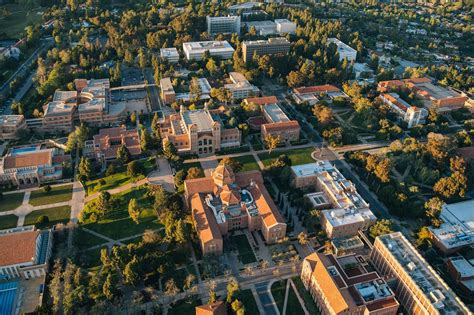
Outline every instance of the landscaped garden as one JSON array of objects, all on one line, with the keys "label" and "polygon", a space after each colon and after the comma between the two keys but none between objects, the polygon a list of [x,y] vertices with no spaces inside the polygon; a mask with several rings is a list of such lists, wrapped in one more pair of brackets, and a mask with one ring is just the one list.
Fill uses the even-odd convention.
[{"label": "landscaped garden", "polygon": [[104,191],[112,189],[131,183],[136,182],[146,177],[147,174],[156,169],[156,160],[153,156],[149,158],[144,160],[139,160],[143,167],[144,173],[134,177],[133,177],[128,174],[125,166],[120,168],[113,174],[106,176],[94,179],[86,182],[86,185],[88,194],[92,194],[97,192]]},{"label": "landscaped garden", "polygon": [[29,203],[34,206],[38,206],[69,201],[71,200],[72,196],[72,190],[73,185],[66,185],[51,187],[51,191],[44,188],[32,191],[30,196]]},{"label": "landscaped garden", "polygon": [[[62,206],[34,211],[27,215],[25,219],[24,225],[30,225],[37,224],[41,228],[49,228],[59,223],[65,223],[69,222],[70,218],[71,208],[70,206]],[[48,219],[42,222],[38,222],[38,219],[44,216]]]},{"label": "landscaped garden", "polygon": [[[259,166],[258,165],[253,156],[254,155],[246,155],[244,156],[234,157],[231,159],[242,164],[242,169],[239,171],[242,172],[256,170],[260,170]],[[220,159],[219,162],[221,161]]]},{"label": "landscaped garden", "polygon": [[3,194],[0,198],[0,212],[13,210],[20,206],[22,204],[24,196],[24,193],[14,193],[12,194]]},{"label": "landscaped garden", "polygon": [[315,150],[312,146],[307,148],[302,148],[290,150],[278,151],[274,151],[269,154],[267,152],[258,154],[258,156],[265,166],[269,166],[273,161],[281,155],[286,155],[291,159],[292,165],[299,165],[303,164],[312,163],[316,161],[311,157],[311,153]]},{"label": "landscaped garden", "polygon": [[246,264],[253,263],[257,261],[257,260],[253,251],[249,243],[247,237],[243,234],[239,234],[241,235],[236,235],[231,237],[231,242],[237,246],[239,260],[245,265]]},{"label": "landscaped garden", "polygon": [[10,214],[11,215],[0,216],[0,230],[12,228],[17,226],[18,218],[16,215]]},{"label": "landscaped garden", "polygon": [[[147,229],[157,229],[161,227],[152,208],[152,202],[147,196],[147,189],[145,186],[130,189],[112,196],[117,201],[117,205],[94,223],[92,217],[83,222],[85,227],[113,239],[120,239],[143,233]],[[136,199],[141,211],[139,217],[139,222],[137,225],[130,217],[128,211],[128,205],[131,198]],[[84,211],[87,212],[94,208],[97,199],[94,199],[86,204]]]}]

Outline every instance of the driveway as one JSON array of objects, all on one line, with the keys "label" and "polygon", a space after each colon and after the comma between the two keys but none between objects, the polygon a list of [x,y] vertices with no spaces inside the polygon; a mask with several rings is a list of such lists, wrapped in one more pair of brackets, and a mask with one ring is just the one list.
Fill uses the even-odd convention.
[{"label": "driveway", "polygon": [[153,171],[149,174],[147,178],[149,183],[153,184],[160,185],[167,191],[171,192],[175,192],[175,189],[173,177],[170,165],[168,161],[164,158],[157,158],[157,170]]}]

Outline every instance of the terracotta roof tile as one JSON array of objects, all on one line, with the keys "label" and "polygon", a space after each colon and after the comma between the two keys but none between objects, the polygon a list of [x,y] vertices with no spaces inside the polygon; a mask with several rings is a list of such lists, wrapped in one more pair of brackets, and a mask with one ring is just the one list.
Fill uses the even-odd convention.
[{"label": "terracotta roof tile", "polygon": [[36,231],[21,232],[2,235],[0,235],[0,266],[7,266],[17,264],[32,262],[35,257],[36,253],[36,240],[40,233],[37,229]]},{"label": "terracotta roof tile", "polygon": [[287,130],[300,129],[299,123],[297,121],[293,120],[284,122],[271,123],[262,125],[262,129],[263,128],[267,131],[271,132],[272,131],[280,131]]},{"label": "terracotta roof tile", "polygon": [[248,98],[244,100],[248,103],[254,103],[258,105],[274,104],[279,102],[276,96],[263,96],[265,97],[262,97]]},{"label": "terracotta roof tile", "polygon": [[295,87],[294,92],[298,94],[317,93],[321,93],[336,92],[340,91],[340,89],[332,85],[327,84],[325,85],[313,86],[296,88]]},{"label": "terracotta roof tile", "polygon": [[210,211],[204,204],[203,198],[200,193],[195,193],[191,198],[191,206],[193,218],[196,223],[196,229],[199,237],[203,243],[217,239],[222,239],[222,237],[216,221],[213,214]]},{"label": "terracotta roof tile", "polygon": [[50,164],[52,163],[52,153],[49,149],[48,151],[36,152],[31,153],[12,156],[8,156],[4,158],[4,169],[18,168],[34,166],[38,166]]},{"label": "terracotta roof tile", "polygon": [[222,301],[218,301],[212,304],[207,304],[200,306],[195,307],[196,315],[227,315],[227,310],[224,302]]}]

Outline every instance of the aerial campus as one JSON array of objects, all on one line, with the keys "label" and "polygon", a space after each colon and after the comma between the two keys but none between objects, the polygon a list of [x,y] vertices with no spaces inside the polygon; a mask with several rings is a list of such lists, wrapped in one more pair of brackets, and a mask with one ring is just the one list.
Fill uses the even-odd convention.
[{"label": "aerial campus", "polygon": [[265,0],[261,2],[226,1],[68,0],[0,0],[0,315],[37,314],[283,315],[356,314],[473,314],[474,305],[474,3],[465,0],[355,1]]}]

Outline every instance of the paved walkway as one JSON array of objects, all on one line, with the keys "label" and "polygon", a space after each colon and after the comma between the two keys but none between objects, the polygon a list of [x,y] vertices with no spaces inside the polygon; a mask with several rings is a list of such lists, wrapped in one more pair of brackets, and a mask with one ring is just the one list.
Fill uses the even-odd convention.
[{"label": "paved walkway", "polygon": [[158,185],[162,185],[165,190],[171,192],[175,192],[174,180],[173,177],[171,167],[167,159],[163,158],[157,158],[156,161],[157,166],[157,170],[151,172],[147,177],[148,182],[152,184]]},{"label": "paved walkway", "polygon": [[205,157],[200,158],[200,162],[201,166],[204,171],[206,177],[210,177],[211,176],[211,172],[218,166],[218,157],[214,155],[213,156]]},{"label": "paved walkway", "polygon": [[[141,186],[149,182],[147,177],[136,182],[129,183],[119,187],[107,190],[106,191],[110,193],[112,195],[117,194],[130,189]],[[96,192],[92,194],[85,197],[84,202],[86,203],[98,197],[101,191],[100,192]]]}]

